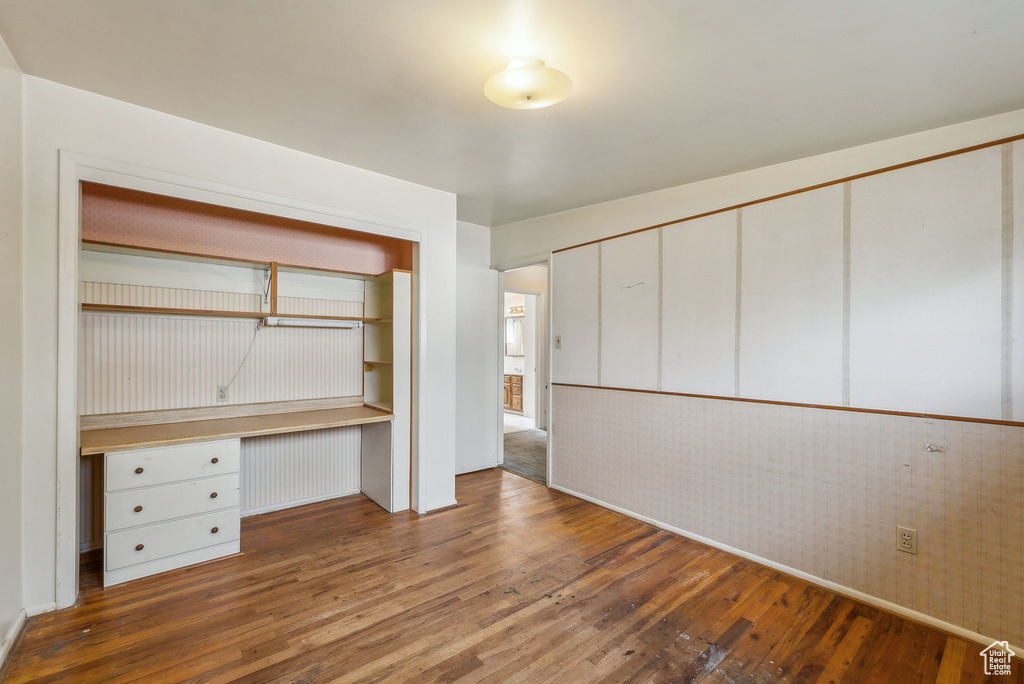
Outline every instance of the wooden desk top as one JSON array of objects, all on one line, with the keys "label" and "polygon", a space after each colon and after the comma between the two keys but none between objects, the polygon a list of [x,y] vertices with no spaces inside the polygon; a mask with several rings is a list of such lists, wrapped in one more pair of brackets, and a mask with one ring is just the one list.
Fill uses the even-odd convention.
[{"label": "wooden desk top", "polygon": [[178,422],[126,427],[85,430],[81,431],[81,456],[124,450],[223,439],[306,431],[379,422],[393,421],[393,413],[363,405],[350,407]]}]

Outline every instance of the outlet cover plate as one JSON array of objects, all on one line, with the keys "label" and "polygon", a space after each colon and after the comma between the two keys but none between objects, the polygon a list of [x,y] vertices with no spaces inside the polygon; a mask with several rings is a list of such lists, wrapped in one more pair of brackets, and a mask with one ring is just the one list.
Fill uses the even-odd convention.
[{"label": "outlet cover plate", "polygon": [[917,530],[910,528],[901,526],[897,526],[897,550],[914,555],[918,555],[918,549]]}]

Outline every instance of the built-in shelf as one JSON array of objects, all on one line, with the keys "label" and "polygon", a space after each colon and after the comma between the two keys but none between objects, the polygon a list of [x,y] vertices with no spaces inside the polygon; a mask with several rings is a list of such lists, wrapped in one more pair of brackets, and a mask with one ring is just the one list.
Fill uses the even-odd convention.
[{"label": "built-in shelf", "polygon": [[125,313],[208,316],[258,319],[270,316],[286,319],[291,318],[330,320],[359,321],[366,323],[390,322],[391,319],[383,319],[337,316],[258,312],[194,309],[105,304],[83,302],[81,306],[83,311],[100,311]]}]

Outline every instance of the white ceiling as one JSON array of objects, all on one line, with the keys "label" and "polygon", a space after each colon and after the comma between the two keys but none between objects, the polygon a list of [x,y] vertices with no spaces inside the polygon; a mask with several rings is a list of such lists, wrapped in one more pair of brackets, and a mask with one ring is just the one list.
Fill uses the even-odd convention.
[{"label": "white ceiling", "polygon": [[[1018,0],[607,0],[83,0],[1,0],[0,31],[24,72],[457,194],[460,220],[494,225],[833,150],[1024,107],[1024,2]],[[576,89],[562,104],[536,111],[506,111],[487,101],[482,86],[516,52],[529,52],[571,75]]]}]

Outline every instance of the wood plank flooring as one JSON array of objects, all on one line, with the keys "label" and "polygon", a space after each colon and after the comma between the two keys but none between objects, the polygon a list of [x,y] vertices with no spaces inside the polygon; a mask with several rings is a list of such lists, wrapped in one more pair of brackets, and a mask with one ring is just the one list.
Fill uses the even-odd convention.
[{"label": "wood plank flooring", "polygon": [[[244,519],[241,555],[102,590],[95,566],[86,572],[79,606],[32,618],[7,670],[8,682],[342,681],[635,682],[983,682],[980,647],[700,544],[651,527],[496,468],[457,478],[458,507],[420,517],[410,513],[390,516],[360,495]],[[1024,664],[1017,661],[1015,675],[992,680],[1021,683]]]}]

